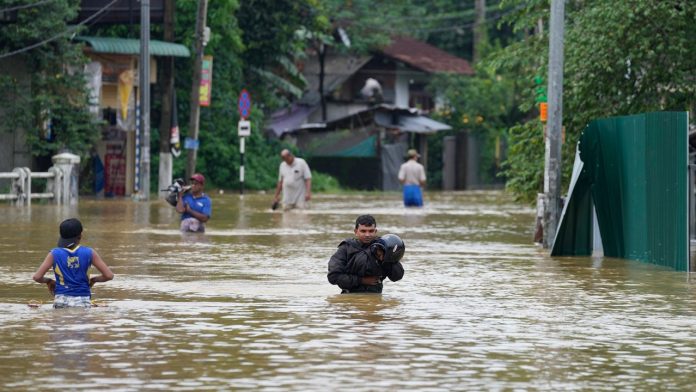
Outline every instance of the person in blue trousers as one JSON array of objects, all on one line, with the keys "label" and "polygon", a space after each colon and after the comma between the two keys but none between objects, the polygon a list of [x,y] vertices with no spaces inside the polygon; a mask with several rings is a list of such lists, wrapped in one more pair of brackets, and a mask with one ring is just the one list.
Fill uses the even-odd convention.
[{"label": "person in blue trousers", "polygon": [[423,198],[422,187],[425,187],[426,179],[425,170],[422,164],[417,161],[420,156],[416,149],[409,149],[407,153],[409,159],[405,163],[401,165],[398,175],[399,180],[403,186],[403,199],[405,207],[423,207]]}]

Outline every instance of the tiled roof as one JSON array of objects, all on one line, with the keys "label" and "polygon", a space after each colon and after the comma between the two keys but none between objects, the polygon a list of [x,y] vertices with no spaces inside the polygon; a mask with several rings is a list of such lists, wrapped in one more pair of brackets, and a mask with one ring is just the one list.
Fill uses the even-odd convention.
[{"label": "tiled roof", "polygon": [[468,61],[450,54],[438,48],[421,41],[406,37],[395,37],[390,45],[383,49],[381,53],[414,67],[430,73],[441,73],[439,72],[472,75],[474,72]]}]

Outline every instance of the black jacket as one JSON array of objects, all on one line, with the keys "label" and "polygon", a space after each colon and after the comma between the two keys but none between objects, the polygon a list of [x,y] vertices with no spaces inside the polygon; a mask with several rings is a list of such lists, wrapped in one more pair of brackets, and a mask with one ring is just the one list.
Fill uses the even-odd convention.
[{"label": "black jacket", "polygon": [[361,285],[361,278],[365,276],[376,276],[380,277],[380,281],[388,277],[392,281],[398,281],[404,276],[404,270],[401,262],[393,263],[381,263],[373,256],[369,250],[369,244],[363,244],[355,238],[342,241],[338,246],[338,249],[331,257],[328,264],[328,272],[327,277],[329,282],[339,286],[346,293],[364,292],[381,293],[383,287],[382,283],[373,286]]}]

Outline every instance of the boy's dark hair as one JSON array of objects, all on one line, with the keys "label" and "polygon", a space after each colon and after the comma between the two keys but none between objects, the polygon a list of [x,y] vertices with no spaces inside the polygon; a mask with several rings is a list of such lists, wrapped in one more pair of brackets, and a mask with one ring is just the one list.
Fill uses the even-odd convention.
[{"label": "boy's dark hair", "polygon": [[359,225],[368,226],[376,226],[376,222],[375,218],[371,215],[360,215],[356,220],[355,225],[355,229],[357,229]]}]

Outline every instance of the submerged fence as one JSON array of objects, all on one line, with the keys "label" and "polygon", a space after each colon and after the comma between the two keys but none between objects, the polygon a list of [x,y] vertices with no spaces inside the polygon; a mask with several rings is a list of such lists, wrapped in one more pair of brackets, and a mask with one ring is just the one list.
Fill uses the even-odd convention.
[{"label": "submerged fence", "polygon": [[[32,199],[47,199],[56,204],[77,204],[78,196],[78,178],[80,157],[69,153],[63,153],[52,157],[54,165],[45,172],[32,172],[28,167],[14,168],[12,172],[0,173],[0,179],[10,179],[11,183],[8,193],[0,193],[0,200],[11,201],[16,206],[30,206]],[[43,192],[32,192],[32,179],[46,179],[46,184]]]}]

